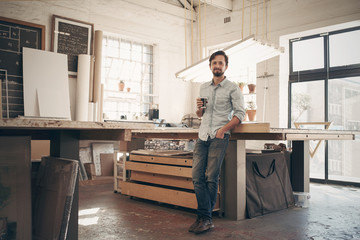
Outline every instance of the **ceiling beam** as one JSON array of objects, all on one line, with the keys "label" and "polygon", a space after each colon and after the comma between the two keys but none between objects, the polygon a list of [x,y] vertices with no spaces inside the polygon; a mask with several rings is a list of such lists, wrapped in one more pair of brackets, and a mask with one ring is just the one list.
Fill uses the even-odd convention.
[{"label": "ceiling beam", "polygon": [[211,5],[215,7],[225,9],[229,11],[232,11],[233,9],[232,0],[201,0],[202,3],[207,3],[205,4]]},{"label": "ceiling beam", "polygon": [[[191,10],[191,2],[190,4],[189,0],[178,0],[178,1],[182,6],[188,10],[192,11]],[[195,5],[193,5],[193,10],[196,11]]]},{"label": "ceiling beam", "polygon": [[[158,0],[159,1],[153,1],[135,0],[122,0],[122,1],[139,6],[140,6],[157,11],[163,13],[175,16],[182,18],[184,18],[184,8],[172,5]],[[186,18],[187,20],[191,20],[191,11],[186,9]]]}]

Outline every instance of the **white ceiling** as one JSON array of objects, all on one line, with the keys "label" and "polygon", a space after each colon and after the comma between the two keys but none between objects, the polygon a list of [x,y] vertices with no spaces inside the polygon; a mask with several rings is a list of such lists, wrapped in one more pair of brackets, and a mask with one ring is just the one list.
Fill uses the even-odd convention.
[{"label": "white ceiling", "polygon": [[[187,10],[191,10],[191,6],[193,6],[193,10],[196,11],[200,1],[200,5],[201,4],[213,5],[212,6],[232,11],[232,0],[159,0],[159,1],[176,6],[182,8],[186,8]],[[250,0],[245,0],[248,1],[252,1]]]}]

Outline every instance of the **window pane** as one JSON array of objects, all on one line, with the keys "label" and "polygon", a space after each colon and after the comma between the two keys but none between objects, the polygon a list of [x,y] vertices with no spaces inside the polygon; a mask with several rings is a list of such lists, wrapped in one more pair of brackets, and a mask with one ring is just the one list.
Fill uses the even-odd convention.
[{"label": "window pane", "polygon": [[[332,123],[331,129],[350,130],[360,130],[360,112],[359,108],[360,100],[360,77],[348,77],[350,78],[335,79],[329,80],[329,119]],[[360,156],[360,139],[358,138],[354,141],[329,141],[329,179],[334,180],[357,182],[360,182],[360,161],[358,161],[358,156]]]},{"label": "window pane", "polygon": [[[324,122],[324,82],[322,79],[321,81],[303,82],[298,83],[294,83],[291,85],[292,89],[291,96],[291,120],[292,128],[295,128],[293,122],[304,122],[308,123],[315,122]],[[310,177],[314,178],[325,179],[325,146],[324,142],[321,142],[315,153],[313,157],[310,157]],[[302,128],[320,129],[324,129],[324,125],[303,125]],[[314,151],[319,141],[310,141],[310,149]]]},{"label": "window pane", "polygon": [[292,124],[295,122],[324,122],[324,81],[323,80],[319,81],[292,83],[292,90],[291,97],[292,95],[291,104],[291,118],[292,128],[296,127]]},{"label": "window pane", "polygon": [[152,54],[145,53],[143,54],[144,60],[145,61],[151,63],[152,63]]},{"label": "window pane", "polygon": [[293,49],[293,72],[308,70],[320,69],[325,67],[324,62],[324,37],[319,37],[317,38],[297,41],[292,43]]},{"label": "window pane", "polygon": [[335,34],[329,36],[329,47],[330,67],[343,66],[354,64],[360,64],[360,30],[356,30],[358,31],[354,31],[343,33]]}]

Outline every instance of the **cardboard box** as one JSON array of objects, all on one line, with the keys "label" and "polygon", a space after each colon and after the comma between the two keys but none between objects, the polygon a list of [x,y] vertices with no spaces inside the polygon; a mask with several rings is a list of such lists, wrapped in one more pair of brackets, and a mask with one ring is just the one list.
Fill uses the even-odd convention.
[{"label": "cardboard box", "polygon": [[101,176],[113,176],[114,174],[114,160],[116,157],[115,153],[102,153],[100,154],[101,172]]},{"label": "cardboard box", "polygon": [[85,170],[89,180],[95,180],[96,178],[95,165],[92,163],[86,163],[84,164]]}]

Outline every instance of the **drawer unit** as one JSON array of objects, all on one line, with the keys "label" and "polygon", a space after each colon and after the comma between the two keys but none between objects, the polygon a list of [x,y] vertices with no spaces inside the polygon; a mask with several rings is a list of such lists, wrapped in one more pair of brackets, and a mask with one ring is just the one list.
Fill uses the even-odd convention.
[{"label": "drawer unit", "polygon": [[[128,173],[127,179],[121,183],[121,193],[127,195],[151,200],[174,205],[188,208],[197,209],[197,203],[192,180],[192,157],[184,156],[156,156],[146,155],[130,154],[129,161],[125,161],[125,168]],[[219,203],[220,195],[218,192],[218,201],[213,211],[219,210]]]}]

